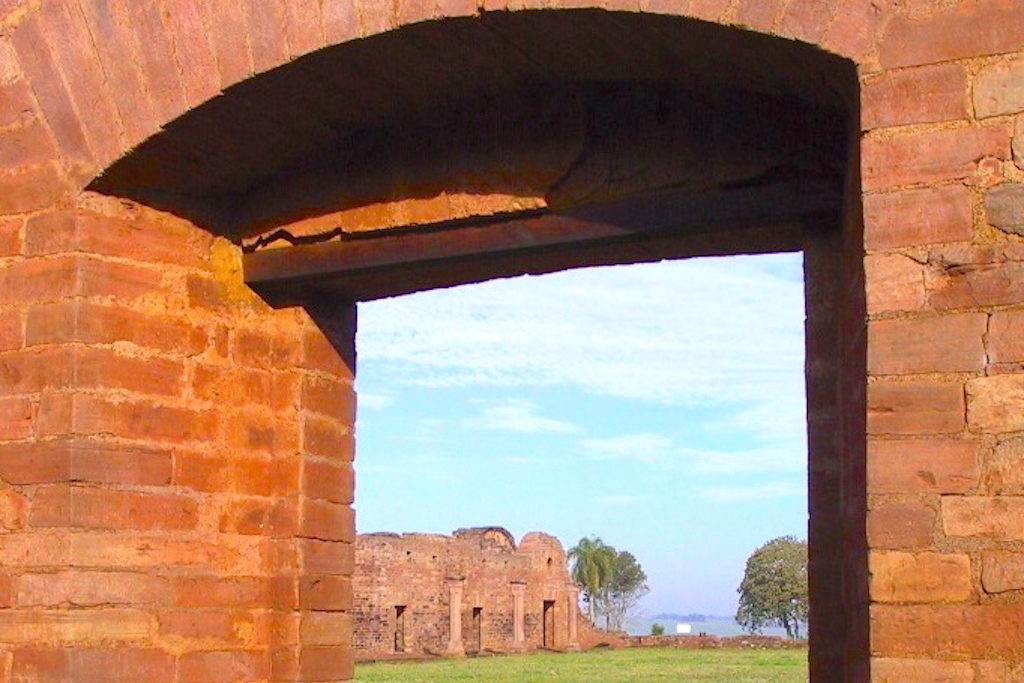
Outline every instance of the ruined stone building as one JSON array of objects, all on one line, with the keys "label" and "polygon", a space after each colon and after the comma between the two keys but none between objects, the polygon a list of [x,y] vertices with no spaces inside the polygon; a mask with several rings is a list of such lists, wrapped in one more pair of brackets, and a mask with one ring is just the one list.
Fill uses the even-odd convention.
[{"label": "ruined stone building", "polygon": [[592,628],[578,610],[579,589],[569,576],[565,552],[557,538],[540,532],[527,533],[518,545],[508,531],[497,526],[456,530],[452,535],[375,533],[357,536],[355,554],[353,625],[356,658],[390,657],[396,655],[457,655],[487,652],[521,652],[539,649],[572,650],[580,647],[582,630],[590,640]]},{"label": "ruined stone building", "polygon": [[[86,681],[168,683],[346,680],[353,675],[355,308],[360,301],[513,275],[695,256],[801,251],[805,258],[811,679],[817,683],[1005,682],[1024,676],[1024,78],[1024,0],[0,0],[0,683]],[[485,640],[490,603],[471,595],[468,568],[456,616],[469,625],[478,606]],[[524,640],[539,637],[525,615],[551,596],[524,603]]]}]

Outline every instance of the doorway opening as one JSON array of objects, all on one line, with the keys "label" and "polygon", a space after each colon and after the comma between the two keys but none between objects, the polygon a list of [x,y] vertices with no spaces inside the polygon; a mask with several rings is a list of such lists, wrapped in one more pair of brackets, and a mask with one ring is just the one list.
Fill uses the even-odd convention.
[{"label": "doorway opening", "polygon": [[396,653],[404,653],[406,650],[406,606],[395,606],[394,611],[394,628],[393,651]]}]

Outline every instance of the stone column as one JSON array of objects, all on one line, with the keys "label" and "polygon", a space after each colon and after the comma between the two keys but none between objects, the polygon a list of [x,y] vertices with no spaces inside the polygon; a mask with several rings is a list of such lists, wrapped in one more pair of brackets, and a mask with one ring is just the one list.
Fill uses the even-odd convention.
[{"label": "stone column", "polygon": [[512,582],[511,587],[513,598],[513,640],[512,649],[516,651],[522,651],[526,649],[525,630],[525,583],[521,582]]},{"label": "stone column", "polygon": [[449,641],[445,652],[446,656],[460,657],[464,656],[465,652],[462,640],[462,631],[461,612],[463,585],[463,579],[456,579],[447,581],[449,593]]},{"label": "stone column", "polygon": [[578,608],[579,588],[571,584],[567,591],[567,601],[568,641],[566,646],[566,650],[575,651],[581,650],[578,640]]}]

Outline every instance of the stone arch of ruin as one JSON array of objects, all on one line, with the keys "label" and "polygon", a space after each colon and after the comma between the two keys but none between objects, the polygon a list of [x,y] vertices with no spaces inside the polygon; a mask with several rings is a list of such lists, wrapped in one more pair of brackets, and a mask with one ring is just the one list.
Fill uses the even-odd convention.
[{"label": "stone arch of ruin", "polygon": [[355,301],[517,273],[701,255],[802,249],[806,257],[812,604],[811,672],[815,681],[1010,681],[1024,664],[1024,547],[1022,482],[1024,233],[1024,7],[1014,0],[524,0],[209,0],[0,0],[0,681],[115,680],[333,681],[350,679]]}]

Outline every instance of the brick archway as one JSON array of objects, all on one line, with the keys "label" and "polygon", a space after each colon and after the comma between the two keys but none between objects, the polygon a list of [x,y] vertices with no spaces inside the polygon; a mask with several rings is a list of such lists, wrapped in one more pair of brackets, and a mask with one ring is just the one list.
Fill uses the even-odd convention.
[{"label": "brick archway", "polygon": [[[821,100],[860,120],[861,143],[831,175],[835,196],[807,184],[823,170],[802,168],[794,183],[754,183],[764,194],[714,195],[707,186],[680,193],[569,194],[564,204],[534,187],[487,187],[487,201],[401,202],[384,192],[384,212],[283,191],[303,159],[280,156],[290,145],[257,136],[287,112],[285,75],[347,48],[368,50],[407,31],[422,42],[442,17],[456,24],[574,13],[474,3],[231,2],[41,1],[0,5],[0,482],[0,680],[86,680],[100,670],[111,680],[342,680],[350,674],[348,643],[352,533],[352,306],[332,293],[358,298],[396,290],[445,284],[443,271],[408,256],[409,245],[430,247],[434,265],[459,264],[458,281],[592,263],[743,250],[806,249],[810,278],[809,388],[812,450],[832,456],[813,461],[811,493],[832,508],[819,534],[818,573],[842,584],[822,587],[815,604],[841,610],[847,620],[819,618],[815,680],[868,680],[880,680],[1009,680],[1021,663],[1022,623],[1015,432],[1020,431],[1020,252],[1013,219],[1024,162],[1014,165],[1010,142],[1022,146],[1024,101],[1014,86],[1024,34],[1024,11],[1013,0],[903,3],[862,0],[641,3],[582,11],[594,35],[648,15],[660,40],[673,45],[669,20],[734,49],[687,75],[728,75],[725,91],[703,104],[730,102],[728,90],[774,95],[788,87],[804,105],[775,112],[832,133]],[[329,214],[331,222],[381,228],[431,222],[431,229],[361,241],[364,267],[340,273],[332,241],[290,271],[284,248],[249,257],[249,282],[307,310],[272,310],[243,284],[237,239],[245,231],[264,247],[283,221],[292,237],[323,235],[323,223],[294,224]],[[861,92],[791,69],[765,94],[752,68],[772,48],[793,66],[855,63]],[[679,95],[661,79],[651,87],[583,89],[582,101],[641,108]],[[274,190],[261,196],[248,186],[196,185],[187,170],[198,159],[216,182],[242,177]],[[222,168],[201,124],[212,120],[238,145]],[[719,229],[682,235],[664,220],[682,210]],[[753,172],[718,178],[717,191],[748,187]],[[386,99],[375,103],[383,131],[394,125]],[[522,230],[545,245],[522,259]],[[252,108],[267,93],[277,95],[271,117]],[[429,112],[430,97],[406,89],[404,99]],[[488,238],[466,246],[463,237],[486,227]],[[310,154],[323,139],[312,132],[301,140]],[[631,218],[645,206],[652,234]],[[725,205],[747,207],[735,214],[713,213]],[[765,149],[800,157],[780,142]],[[414,210],[429,212],[430,220],[406,220]],[[784,217],[768,209],[782,205],[796,208]],[[736,156],[718,160],[734,173]]]}]

